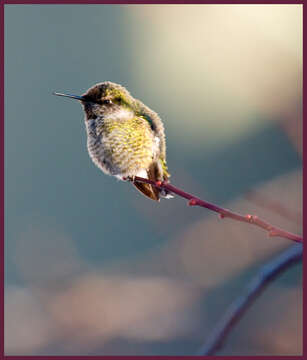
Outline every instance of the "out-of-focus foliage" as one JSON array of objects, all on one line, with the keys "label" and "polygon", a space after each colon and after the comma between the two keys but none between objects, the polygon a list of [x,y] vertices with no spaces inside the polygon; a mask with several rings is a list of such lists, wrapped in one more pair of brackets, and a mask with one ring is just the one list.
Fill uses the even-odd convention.
[{"label": "out-of-focus foliage", "polygon": [[[301,151],[302,45],[302,7],[297,5],[196,5],[176,6],[144,5],[140,6],[82,5],[5,5],[5,57],[6,71],[5,94],[5,162],[5,222],[6,287],[5,294],[5,351],[7,355],[107,355],[193,355],[208,335],[231,301],[237,297],[261,264],[290,244],[286,239],[270,238],[261,230],[245,224],[223,220],[203,209],[187,207],[182,199],[176,198],[155,203],[144,198],[129,185],[106,176],[93,166],[87,154],[82,111],[78,104],[50,95],[55,90],[80,94],[96,82],[109,80],[123,84],[137,97],[161,115],[166,129],[169,166],[174,184],[209,200],[243,213],[254,213],[287,230],[301,233],[302,193]],[[232,333],[220,355],[299,355],[302,351],[302,311],[301,266],[296,266],[271,285]],[[291,214],[284,217],[271,203]]]}]

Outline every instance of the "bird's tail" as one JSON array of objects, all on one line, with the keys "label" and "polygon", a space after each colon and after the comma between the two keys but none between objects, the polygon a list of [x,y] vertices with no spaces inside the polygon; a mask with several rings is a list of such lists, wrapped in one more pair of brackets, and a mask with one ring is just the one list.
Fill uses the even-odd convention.
[{"label": "bird's tail", "polygon": [[[133,185],[141,192],[150,199],[158,201],[160,200],[160,197],[170,198],[174,197],[170,193],[164,190],[165,189],[161,190],[154,186],[150,184],[137,182],[133,182]],[[153,162],[150,166],[147,171],[147,178],[152,181],[156,182],[157,181],[167,181],[170,175],[167,171],[167,167],[162,165],[159,159],[158,161]]]}]

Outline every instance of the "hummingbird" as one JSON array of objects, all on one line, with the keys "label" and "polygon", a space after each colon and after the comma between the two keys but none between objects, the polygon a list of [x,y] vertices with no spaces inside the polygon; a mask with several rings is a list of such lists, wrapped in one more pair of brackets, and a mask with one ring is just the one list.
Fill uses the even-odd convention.
[{"label": "hummingbird", "polygon": [[82,105],[85,115],[85,124],[87,136],[87,147],[90,156],[95,165],[105,173],[116,177],[121,180],[129,180],[143,194],[150,199],[159,201],[161,197],[168,198],[172,197],[169,192],[146,183],[134,182],[134,176],[142,177],[154,181],[167,181],[170,176],[166,162],[166,149],[164,127],[160,117],[152,110],[130,94],[126,88],[113,82],[105,81],[94,85],[81,96],[54,92],[54,95],[67,97],[78,100]]}]

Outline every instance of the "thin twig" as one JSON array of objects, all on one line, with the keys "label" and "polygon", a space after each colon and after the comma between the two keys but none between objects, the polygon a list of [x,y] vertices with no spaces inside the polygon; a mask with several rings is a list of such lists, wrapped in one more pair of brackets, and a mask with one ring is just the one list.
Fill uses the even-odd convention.
[{"label": "thin twig", "polygon": [[176,187],[167,182],[163,182],[159,181],[155,182],[147,179],[135,176],[132,181],[151,184],[159,189],[163,189],[168,191],[188,200],[189,200],[188,205],[193,206],[198,206],[206,208],[219,214],[221,218],[230,218],[234,220],[251,224],[266,230],[271,237],[280,237],[289,239],[293,241],[299,242],[303,242],[303,238],[300,236],[284,230],[280,228],[276,227],[265,221],[257,216],[248,214],[246,215],[242,215],[223,208],[203,200]]},{"label": "thin twig", "polygon": [[227,336],[246,311],[267,286],[273,280],[292,265],[298,262],[302,259],[303,247],[300,243],[295,245],[293,245],[262,267],[259,272],[251,281],[248,285],[244,294],[243,294],[232,303],[220,321],[218,322],[213,331],[205,343],[198,352],[198,355],[213,355],[221,347]]}]

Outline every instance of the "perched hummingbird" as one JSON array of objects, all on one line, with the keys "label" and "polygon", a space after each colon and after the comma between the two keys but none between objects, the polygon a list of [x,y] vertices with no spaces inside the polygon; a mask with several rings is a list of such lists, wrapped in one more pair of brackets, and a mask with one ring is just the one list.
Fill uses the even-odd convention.
[{"label": "perched hummingbird", "polygon": [[133,182],[135,175],[155,181],[166,181],[170,175],[167,170],[165,137],[163,124],[159,116],[140,101],[134,98],[123,86],[110,82],[102,82],[93,86],[80,96],[58,93],[53,94],[79,100],[85,113],[85,122],[87,134],[87,145],[89,154],[95,164],[104,172],[123,180],[129,179],[138,190],[151,199],[159,201],[160,197],[172,197],[167,191],[158,189],[150,184]]}]

